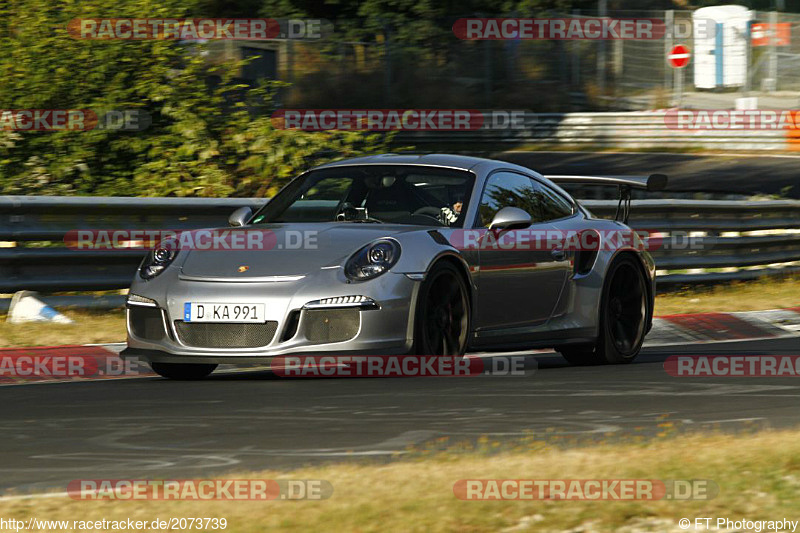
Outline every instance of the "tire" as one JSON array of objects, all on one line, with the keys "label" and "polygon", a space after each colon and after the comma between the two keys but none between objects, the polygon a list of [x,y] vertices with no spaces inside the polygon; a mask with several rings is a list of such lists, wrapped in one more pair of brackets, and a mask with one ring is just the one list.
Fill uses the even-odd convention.
[{"label": "tire", "polygon": [[149,364],[153,370],[162,377],[174,380],[199,380],[208,376],[219,366],[215,364],[190,364],[158,363],[154,362]]},{"label": "tire", "polygon": [[432,355],[463,356],[466,350],[471,321],[471,311],[466,284],[458,268],[448,262],[439,262],[431,269],[421,287],[418,296],[415,315],[414,340],[412,354],[419,355]]},{"label": "tire", "polygon": [[647,290],[644,277],[635,258],[625,255],[614,261],[607,274],[603,290],[599,312],[599,323],[600,333],[596,344],[575,346],[560,348],[560,352],[567,361],[574,365],[609,364],[620,364],[632,362],[639,353],[647,331]]}]

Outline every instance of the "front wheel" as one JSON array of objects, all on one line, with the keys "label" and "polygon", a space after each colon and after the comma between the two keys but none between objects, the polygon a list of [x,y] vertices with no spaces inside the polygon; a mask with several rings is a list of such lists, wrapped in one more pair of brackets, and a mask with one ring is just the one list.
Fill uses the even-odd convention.
[{"label": "front wheel", "polygon": [[432,355],[461,356],[465,353],[468,339],[471,312],[466,284],[458,268],[448,262],[439,262],[431,269],[421,287],[416,306],[413,355]]},{"label": "front wheel", "polygon": [[149,364],[153,370],[162,377],[175,380],[197,380],[205,378],[209,375],[219,366],[215,364],[186,364],[160,363],[154,362]]},{"label": "front wheel", "polygon": [[576,365],[629,363],[638,355],[647,332],[647,291],[643,274],[635,259],[629,256],[623,256],[612,264],[606,276],[599,313],[600,334],[596,344],[559,348],[563,357],[569,362]]}]

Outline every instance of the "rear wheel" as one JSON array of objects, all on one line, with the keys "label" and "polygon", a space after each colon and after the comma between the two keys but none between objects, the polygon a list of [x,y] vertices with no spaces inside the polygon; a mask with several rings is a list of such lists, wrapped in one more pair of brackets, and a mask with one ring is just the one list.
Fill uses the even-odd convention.
[{"label": "rear wheel", "polygon": [[158,363],[154,362],[149,364],[153,370],[162,377],[175,380],[198,380],[207,377],[219,366],[215,364],[186,364]]},{"label": "rear wheel", "polygon": [[435,355],[460,356],[465,353],[468,337],[471,312],[467,292],[467,287],[461,274],[455,266],[447,262],[439,262],[431,269],[421,287],[417,303],[414,334],[414,348],[411,352],[418,355]]},{"label": "rear wheel", "polygon": [[635,259],[629,256],[623,256],[612,264],[607,275],[601,300],[599,322],[600,334],[596,344],[566,347],[558,349],[567,361],[576,365],[629,363],[638,355],[646,334],[647,312],[647,292],[644,277]]}]

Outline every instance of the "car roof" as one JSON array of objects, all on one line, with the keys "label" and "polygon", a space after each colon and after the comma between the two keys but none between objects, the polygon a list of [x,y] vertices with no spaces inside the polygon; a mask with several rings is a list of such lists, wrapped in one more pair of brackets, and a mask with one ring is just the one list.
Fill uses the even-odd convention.
[{"label": "car roof", "polygon": [[310,170],[338,167],[368,165],[415,165],[454,169],[466,171],[472,171],[479,175],[486,175],[496,170],[514,170],[530,175],[535,175],[538,179],[547,183],[551,188],[555,189],[570,199],[570,194],[562,188],[537,172],[529,168],[505,161],[471,156],[448,154],[401,154],[387,153],[346,159],[321,165]]},{"label": "car roof", "polygon": [[394,165],[418,165],[459,169],[468,171],[481,164],[493,166],[502,166],[506,168],[516,168],[530,172],[532,171],[511,163],[495,160],[462,155],[442,154],[389,154],[372,155],[342,160],[322,165],[315,168],[328,168],[340,166],[375,165],[383,164]]},{"label": "car roof", "polygon": [[[544,182],[567,198],[575,202],[567,191],[538,172],[526,167],[500,160],[461,155],[447,154],[403,154],[388,153],[345,159],[328,163],[309,169],[309,171],[320,169],[351,166],[386,165],[414,165],[445,168],[467,171],[472,171],[480,177],[485,176],[496,170],[515,170],[524,174],[536,176],[539,180]],[[480,187],[480,182],[475,184]]]}]

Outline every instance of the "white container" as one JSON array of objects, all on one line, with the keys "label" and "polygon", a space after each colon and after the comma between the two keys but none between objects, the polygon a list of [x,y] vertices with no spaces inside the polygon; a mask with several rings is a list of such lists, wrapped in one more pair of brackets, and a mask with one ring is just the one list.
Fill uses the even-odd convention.
[{"label": "white container", "polygon": [[694,82],[695,88],[702,89],[729,88],[744,86],[747,76],[749,24],[753,19],[753,12],[745,7],[732,5],[714,6],[697,9],[693,14],[693,48]]}]

